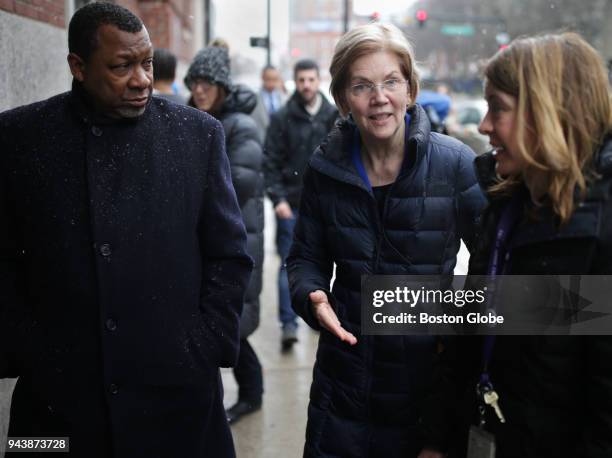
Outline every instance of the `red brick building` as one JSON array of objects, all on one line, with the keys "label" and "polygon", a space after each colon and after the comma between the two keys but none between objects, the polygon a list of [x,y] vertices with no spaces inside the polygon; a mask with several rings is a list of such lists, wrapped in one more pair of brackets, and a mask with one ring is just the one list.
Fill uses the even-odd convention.
[{"label": "red brick building", "polygon": [[[191,58],[196,50],[203,45],[203,38],[198,36],[198,29],[202,30],[203,24],[196,24],[196,18],[203,18],[203,8],[200,14],[196,14],[196,6],[202,7],[203,1],[189,0],[117,0],[116,3],[126,7],[139,16],[145,24],[149,32],[155,47],[161,47],[170,49],[181,59],[187,61]],[[66,11],[66,5],[71,3],[64,0],[0,0],[0,9],[16,15],[49,24],[61,28],[66,28],[69,18],[74,10],[88,2],[80,0],[76,0],[72,6],[71,11]]]},{"label": "red brick building", "polygon": [[65,27],[65,0],[0,0],[0,9],[24,17],[50,24],[61,28]]},{"label": "red brick building", "polygon": [[[0,67],[8,69],[0,80],[0,111],[20,105],[43,99],[69,89],[71,79],[66,62],[67,48],[67,26],[74,11],[90,0],[0,0]],[[148,30],[154,46],[167,48],[177,55],[179,62],[177,74],[179,79],[196,51],[205,45],[205,7],[210,4],[210,0],[117,0],[114,2],[128,8],[142,19]]]}]

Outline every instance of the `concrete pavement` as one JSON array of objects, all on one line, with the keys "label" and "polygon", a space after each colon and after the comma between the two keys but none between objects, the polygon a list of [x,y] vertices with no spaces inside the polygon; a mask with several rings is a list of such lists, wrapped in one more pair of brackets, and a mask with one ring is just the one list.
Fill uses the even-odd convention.
[{"label": "concrete pavement", "polygon": [[8,428],[8,420],[10,405],[10,401],[15,381],[15,379],[0,379],[0,457],[4,457],[5,439]]}]

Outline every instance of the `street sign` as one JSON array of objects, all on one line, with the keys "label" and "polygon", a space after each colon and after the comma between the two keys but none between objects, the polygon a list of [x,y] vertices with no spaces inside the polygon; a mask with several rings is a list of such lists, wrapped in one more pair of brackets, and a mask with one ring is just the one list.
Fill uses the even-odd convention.
[{"label": "street sign", "polygon": [[460,36],[474,36],[475,30],[473,26],[469,24],[444,24],[441,28],[441,33],[445,35]]},{"label": "street sign", "polygon": [[254,47],[258,47],[267,48],[268,46],[268,37],[250,37],[250,46]]}]

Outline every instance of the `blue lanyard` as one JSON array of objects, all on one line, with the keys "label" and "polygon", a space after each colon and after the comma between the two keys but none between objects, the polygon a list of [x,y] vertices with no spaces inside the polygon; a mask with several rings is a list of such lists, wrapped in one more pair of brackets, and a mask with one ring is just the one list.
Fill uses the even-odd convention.
[{"label": "blue lanyard", "polygon": [[[372,187],[361,157],[361,139],[359,129],[355,128],[353,135],[353,138],[351,148],[351,157],[353,164],[369,191],[372,191]],[[411,118],[407,112],[404,117],[405,123],[405,131],[404,154],[402,170],[407,162],[408,150],[408,137]]]},{"label": "blue lanyard", "polygon": [[[510,234],[521,214],[521,209],[522,201],[520,192],[517,192],[503,210],[500,220],[497,226],[494,247],[489,261],[488,276],[494,279],[496,275],[501,274],[506,270],[509,260],[507,256],[507,242]],[[492,355],[496,336],[492,335],[487,335],[485,339],[483,351],[483,371],[480,378],[480,383],[484,385],[490,385],[490,380],[488,372],[488,368]]]}]

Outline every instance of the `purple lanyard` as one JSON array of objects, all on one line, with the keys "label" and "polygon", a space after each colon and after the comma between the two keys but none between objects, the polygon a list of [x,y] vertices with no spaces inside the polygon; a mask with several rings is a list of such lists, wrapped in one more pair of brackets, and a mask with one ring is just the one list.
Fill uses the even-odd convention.
[{"label": "purple lanyard", "polygon": [[[504,273],[508,265],[509,257],[509,253],[507,250],[507,242],[510,234],[521,214],[521,210],[522,200],[520,192],[516,192],[503,210],[501,217],[497,226],[496,235],[493,251],[489,261],[488,276],[494,280],[496,275]],[[492,335],[487,335],[485,339],[483,351],[483,371],[480,378],[480,385],[491,385],[488,371],[488,367],[491,359],[496,336]]]}]

